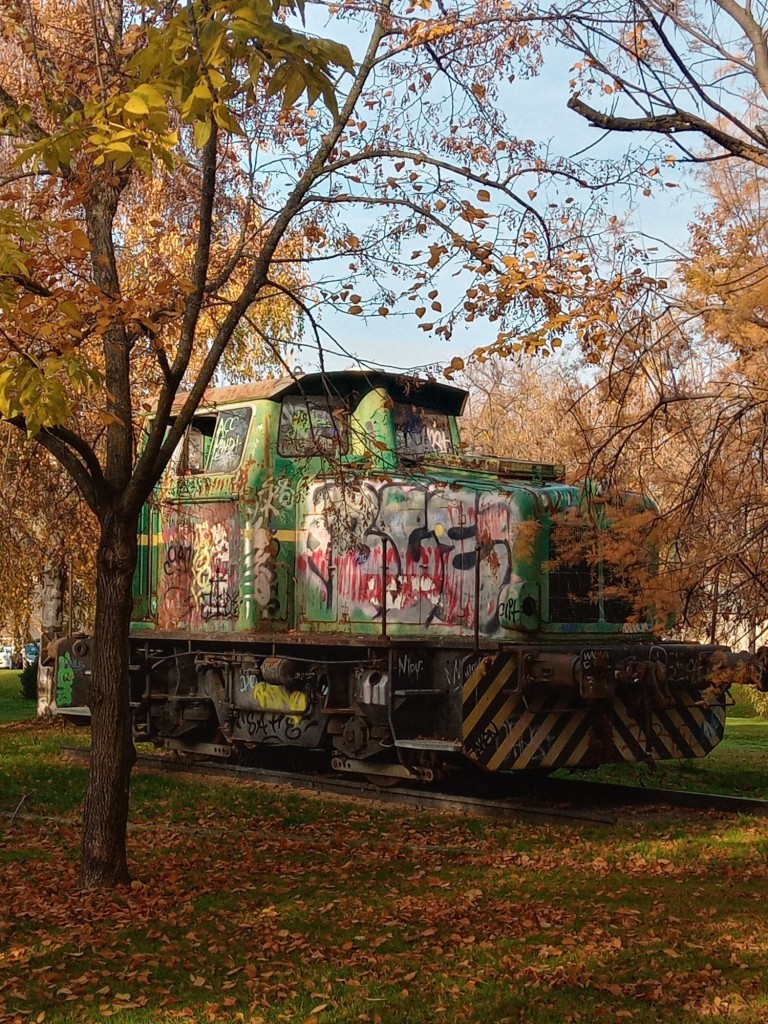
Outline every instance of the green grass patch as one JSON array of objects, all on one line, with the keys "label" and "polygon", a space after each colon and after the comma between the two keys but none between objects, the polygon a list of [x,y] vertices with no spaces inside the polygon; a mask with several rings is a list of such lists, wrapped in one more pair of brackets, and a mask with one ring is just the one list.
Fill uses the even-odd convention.
[{"label": "green grass patch", "polygon": [[0,670],[0,724],[11,722],[27,720],[36,716],[36,706],[34,701],[29,701],[21,696],[20,685],[21,672],[16,670]]}]

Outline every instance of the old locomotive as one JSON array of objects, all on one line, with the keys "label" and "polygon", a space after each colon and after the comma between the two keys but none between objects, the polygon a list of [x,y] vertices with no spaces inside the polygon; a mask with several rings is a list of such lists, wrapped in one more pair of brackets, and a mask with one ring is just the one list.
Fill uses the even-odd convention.
[{"label": "old locomotive", "polygon": [[[627,601],[613,593],[604,566],[555,558],[555,525],[585,502],[586,486],[566,486],[560,466],[463,454],[456,425],[467,396],[461,389],[433,381],[417,382],[382,373],[343,371],[211,390],[141,519],[132,634],[132,697],[136,739],[223,758],[272,745],[326,750],[336,768],[385,779],[429,779],[468,763],[495,773],[706,755],[723,737],[724,701],[712,678],[740,658],[714,646],[659,641]],[[68,715],[86,715],[91,640],[80,636],[60,644],[56,654],[59,710]]]}]

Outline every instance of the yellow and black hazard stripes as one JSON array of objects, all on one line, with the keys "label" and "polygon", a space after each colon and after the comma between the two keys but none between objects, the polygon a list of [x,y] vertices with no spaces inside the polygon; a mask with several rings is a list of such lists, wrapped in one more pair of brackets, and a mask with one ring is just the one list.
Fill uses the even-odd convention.
[{"label": "yellow and black hazard stripes", "polygon": [[[535,697],[514,693],[487,703],[480,698],[471,714],[464,717],[464,750],[470,758],[489,771],[508,771],[580,763],[586,754],[591,737],[591,724],[588,710],[576,707],[574,696],[564,692],[549,692]],[[481,707],[485,709],[485,714],[477,717]]]},{"label": "yellow and black hazard stripes", "polygon": [[559,725],[559,730],[551,739],[551,745],[543,751],[536,767],[545,768],[576,765],[586,762],[589,751],[595,740],[594,725],[587,710],[571,711]]},{"label": "yellow and black hazard stripes", "polygon": [[483,658],[464,683],[462,692],[463,714],[463,730],[465,745],[478,731],[482,732],[489,722],[498,719],[503,720],[516,704],[518,684],[517,677],[518,661],[516,653]]},{"label": "yellow and black hazard stripes", "polygon": [[724,710],[721,706],[702,707],[695,704],[693,694],[681,690],[678,704],[668,710],[653,710],[641,692],[594,702],[584,701],[575,688],[540,688],[538,692],[518,687],[518,655],[511,653],[483,658],[463,686],[463,743],[465,755],[487,770],[505,772],[525,769],[591,765],[613,761],[638,761],[702,757],[718,744],[723,734]]},{"label": "yellow and black hazard stripes", "polygon": [[614,746],[622,759],[627,761],[675,759],[702,757],[709,753],[723,738],[725,711],[721,705],[703,706],[695,704],[693,694],[682,692],[678,703],[671,708],[645,713],[641,710],[635,710],[639,702],[632,701],[632,713],[618,695],[611,703],[610,719]]},{"label": "yellow and black hazard stripes", "polygon": [[497,748],[485,766],[490,770],[500,770],[503,766],[517,770],[539,767],[543,758],[548,752],[553,741],[574,719],[578,720],[579,715],[568,705],[572,703],[566,695],[555,696],[553,706],[533,709],[530,705],[520,714],[518,721],[511,727],[504,728]]},{"label": "yellow and black hazard stripes", "polygon": [[509,653],[483,659],[466,681],[463,688],[463,741],[465,753],[474,761],[491,771],[503,771],[542,766],[547,753],[556,745],[555,756],[570,756],[574,750],[582,756],[588,724],[584,729],[585,711],[573,708],[574,698],[566,693],[551,692],[540,694],[533,700],[519,692],[517,653]]}]

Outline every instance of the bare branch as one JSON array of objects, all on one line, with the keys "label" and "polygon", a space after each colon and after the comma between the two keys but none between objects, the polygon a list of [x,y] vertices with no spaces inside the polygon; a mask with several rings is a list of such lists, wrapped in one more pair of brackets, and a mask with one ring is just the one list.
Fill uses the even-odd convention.
[{"label": "bare branch", "polygon": [[715,125],[696,115],[688,113],[679,113],[663,115],[651,115],[633,118],[602,113],[586,103],[577,95],[569,97],[568,107],[586,119],[592,126],[611,131],[630,133],[643,132],[652,132],[660,135],[695,132],[709,138],[733,155],[764,167],[768,167],[768,154],[728,133],[722,131]]}]

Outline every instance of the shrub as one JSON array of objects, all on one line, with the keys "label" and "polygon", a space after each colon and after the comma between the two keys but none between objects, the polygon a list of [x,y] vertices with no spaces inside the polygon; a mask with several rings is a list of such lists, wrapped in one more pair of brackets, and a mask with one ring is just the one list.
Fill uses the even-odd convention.
[{"label": "shrub", "polygon": [[768,693],[762,692],[757,690],[749,686],[747,694],[747,699],[754,709],[757,715],[762,718],[768,718]]},{"label": "shrub", "polygon": [[21,691],[20,689],[21,696],[25,699],[35,701],[37,700],[37,684],[38,662],[36,661],[27,665],[21,673],[20,677]]},{"label": "shrub", "polygon": [[761,718],[768,719],[768,692],[758,691],[754,686],[748,685],[734,684],[731,688],[731,695],[736,704],[729,710],[732,716],[740,718]]}]

